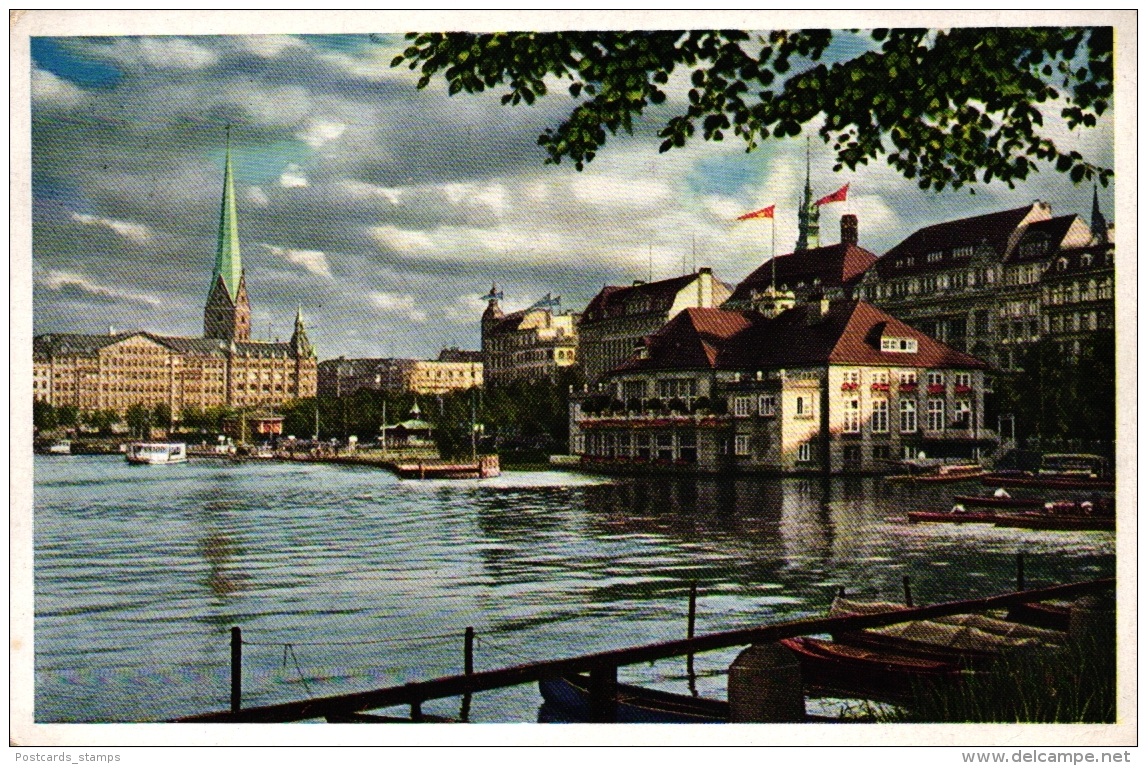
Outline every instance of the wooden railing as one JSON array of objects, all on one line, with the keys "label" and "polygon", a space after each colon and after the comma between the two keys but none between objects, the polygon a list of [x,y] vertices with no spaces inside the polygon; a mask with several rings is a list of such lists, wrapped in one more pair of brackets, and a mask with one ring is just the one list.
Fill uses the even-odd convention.
[{"label": "wooden railing", "polygon": [[950,615],[977,612],[1045,600],[1071,598],[1115,587],[1114,577],[983,598],[951,602],[876,614],[800,620],[773,625],[722,632],[689,638],[435,679],[386,688],[258,707],[208,713],[179,718],[176,722],[269,723],[344,716],[361,711],[400,705],[410,705],[412,721],[421,720],[421,703],[427,700],[470,695],[476,692],[531,683],[572,673],[590,673],[590,716],[599,723],[615,720],[617,667],[744,645],[770,643],[786,638],[819,633],[838,633]]}]

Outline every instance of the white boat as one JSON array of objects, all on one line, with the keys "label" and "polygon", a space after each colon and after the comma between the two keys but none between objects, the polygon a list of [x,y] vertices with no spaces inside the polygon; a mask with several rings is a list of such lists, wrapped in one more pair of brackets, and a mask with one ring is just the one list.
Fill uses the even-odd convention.
[{"label": "white boat", "polygon": [[71,442],[68,440],[57,440],[49,446],[48,453],[54,455],[71,455]]},{"label": "white boat", "polygon": [[125,456],[128,463],[155,465],[187,462],[186,443],[148,442],[134,442],[127,445]]}]

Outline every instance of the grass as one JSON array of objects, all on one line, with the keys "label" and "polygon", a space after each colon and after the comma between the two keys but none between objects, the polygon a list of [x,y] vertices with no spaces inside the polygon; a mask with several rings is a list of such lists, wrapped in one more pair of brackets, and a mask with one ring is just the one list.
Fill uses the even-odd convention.
[{"label": "grass", "polygon": [[882,722],[923,723],[1113,723],[1116,713],[1115,637],[1113,624],[1101,626],[1058,649],[1049,648],[1003,655],[987,672],[967,673],[956,682],[922,683],[914,688],[914,702],[904,707],[879,712],[878,717]]}]

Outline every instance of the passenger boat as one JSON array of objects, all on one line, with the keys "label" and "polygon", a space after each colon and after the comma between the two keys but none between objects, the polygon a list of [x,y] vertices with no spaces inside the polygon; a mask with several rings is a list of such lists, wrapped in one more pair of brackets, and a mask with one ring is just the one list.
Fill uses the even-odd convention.
[{"label": "passenger boat", "polygon": [[55,455],[71,455],[71,441],[64,439],[53,442],[48,449],[48,454]]},{"label": "passenger boat", "polygon": [[135,442],[127,444],[125,458],[129,464],[159,465],[166,464],[183,463],[187,461],[186,443],[150,442]]},{"label": "passenger boat", "polygon": [[1045,501],[1038,499],[1019,498],[990,496],[958,496],[954,496],[954,502],[969,507],[982,507],[1008,509],[1038,509],[1043,507]]}]

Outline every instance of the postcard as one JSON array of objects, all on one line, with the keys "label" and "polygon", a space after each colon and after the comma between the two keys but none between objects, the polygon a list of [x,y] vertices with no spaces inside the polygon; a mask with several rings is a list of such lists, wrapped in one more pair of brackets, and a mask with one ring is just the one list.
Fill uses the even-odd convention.
[{"label": "postcard", "polygon": [[327,12],[12,12],[11,740],[15,745],[582,744],[930,745],[969,747],[1115,747],[1136,743],[1135,33],[1134,12],[332,13]]}]

